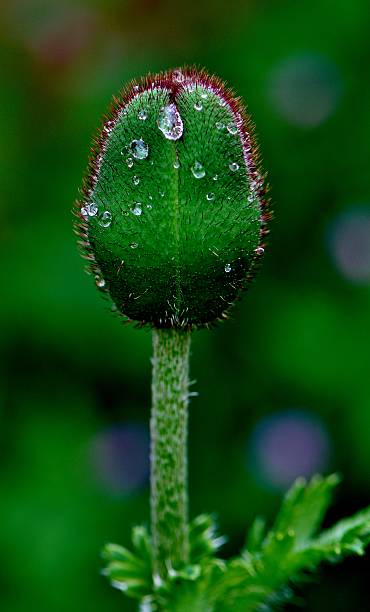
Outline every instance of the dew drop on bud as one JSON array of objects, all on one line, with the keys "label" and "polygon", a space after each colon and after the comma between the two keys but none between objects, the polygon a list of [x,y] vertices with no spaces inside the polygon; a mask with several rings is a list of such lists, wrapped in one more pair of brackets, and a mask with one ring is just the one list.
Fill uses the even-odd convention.
[{"label": "dew drop on bud", "polygon": [[138,243],[134,242],[129,244],[130,248],[135,249],[138,247]]},{"label": "dew drop on bud", "polygon": [[100,226],[106,228],[110,226],[112,221],[112,214],[108,211],[104,211],[100,218],[99,223]]},{"label": "dew drop on bud", "polygon": [[183,122],[175,104],[173,102],[161,109],[158,119],[157,124],[159,128],[167,139],[172,140],[177,140],[182,137],[183,131]]},{"label": "dew drop on bud", "polygon": [[140,180],[140,178],[139,177],[135,175],[132,180],[133,183],[136,187],[139,184]]},{"label": "dew drop on bud", "polygon": [[204,177],[206,173],[204,168],[202,164],[200,162],[196,161],[195,162],[191,169],[192,173],[195,178],[200,179]]},{"label": "dew drop on bud", "polygon": [[194,105],[194,109],[197,111],[202,111],[203,107],[202,103],[200,102],[196,102]]},{"label": "dew drop on bud", "polygon": [[215,196],[216,195],[212,192],[211,192],[207,194],[206,197],[207,200],[210,201],[214,200]]},{"label": "dew drop on bud", "polygon": [[130,149],[133,156],[136,159],[142,160],[148,157],[149,149],[148,145],[141,139],[137,139],[139,140],[133,140],[130,145]]},{"label": "dew drop on bud", "polygon": [[225,265],[225,269],[224,267],[226,273],[227,273],[231,272],[231,268],[232,269],[230,264],[229,263]]},{"label": "dew drop on bud", "polygon": [[142,214],[142,210],[141,206],[142,206],[140,202],[137,202],[131,212],[136,216],[140,216]]},{"label": "dew drop on bud", "polygon": [[238,129],[236,125],[234,123],[230,122],[227,126],[227,131],[232,135],[236,135],[238,133]]},{"label": "dew drop on bud", "polygon": [[146,120],[148,116],[146,111],[143,109],[141,109],[138,113],[138,117],[141,121],[145,121]]},{"label": "dew drop on bud", "polygon": [[222,122],[216,122],[216,124],[215,125],[218,130],[222,130],[226,127],[225,126]]},{"label": "dew drop on bud", "polygon": [[231,163],[229,165],[230,170],[234,172],[238,170],[239,170],[239,164],[238,164],[235,162]]}]

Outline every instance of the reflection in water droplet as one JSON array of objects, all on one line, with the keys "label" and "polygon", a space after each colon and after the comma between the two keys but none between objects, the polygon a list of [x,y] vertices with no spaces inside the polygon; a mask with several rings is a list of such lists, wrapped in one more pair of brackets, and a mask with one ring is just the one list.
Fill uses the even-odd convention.
[{"label": "reflection in water droplet", "polygon": [[200,162],[196,161],[195,162],[191,169],[192,173],[195,178],[199,179],[204,177],[206,173],[204,168],[202,164]]},{"label": "reflection in water droplet", "polygon": [[95,203],[91,203],[86,206],[87,215],[91,217],[96,216],[96,215],[98,212],[98,207]]},{"label": "reflection in water droplet", "polygon": [[227,126],[227,128],[228,132],[232,135],[236,135],[238,132],[237,126],[234,123],[230,122]]},{"label": "reflection in water droplet", "polygon": [[207,200],[210,201],[214,200],[215,196],[216,195],[212,192],[211,192],[207,194],[206,197]]},{"label": "reflection in water droplet", "polygon": [[135,249],[138,247],[138,243],[134,242],[129,244],[130,248]]},{"label": "reflection in water droplet", "polygon": [[133,140],[130,145],[131,152],[134,158],[141,160],[146,158],[148,157],[149,149],[148,145],[141,139],[137,139],[139,140]]},{"label": "reflection in water droplet", "polygon": [[132,180],[133,184],[136,186],[140,183],[140,179],[139,177],[135,175]]},{"label": "reflection in water droplet", "polygon": [[172,140],[177,140],[182,137],[183,131],[183,122],[175,104],[171,103],[160,110],[159,117],[158,116],[157,124],[159,128],[167,139]]},{"label": "reflection in water droplet", "polygon": [[146,111],[143,109],[142,109],[138,112],[138,116],[139,120],[145,121],[146,120],[148,116]]},{"label": "reflection in water droplet", "polygon": [[216,124],[215,125],[218,130],[222,130],[226,127],[225,126],[222,122],[216,122]]},{"label": "reflection in water droplet", "polygon": [[235,171],[237,171],[239,169],[239,165],[235,162],[231,163],[229,165],[230,170]]},{"label": "reflection in water droplet", "polygon": [[108,211],[104,211],[101,216],[99,221],[99,225],[102,227],[106,228],[110,226],[112,221],[112,214]]},{"label": "reflection in water droplet", "polygon": [[203,107],[202,103],[201,102],[198,102],[194,103],[194,109],[197,111],[202,111]]},{"label": "reflection in water droplet", "polygon": [[138,203],[135,203],[135,206],[131,211],[134,215],[139,216],[142,214],[142,210],[141,206],[142,206],[140,202],[136,202]]},{"label": "reflection in water droplet", "polygon": [[231,270],[232,269],[230,264],[229,263],[225,265],[225,269],[224,267],[226,273],[229,273]]},{"label": "reflection in water droplet", "polygon": [[174,70],[172,74],[173,74],[173,78],[175,82],[180,83],[184,81],[185,79],[185,77],[181,71],[182,70]]}]

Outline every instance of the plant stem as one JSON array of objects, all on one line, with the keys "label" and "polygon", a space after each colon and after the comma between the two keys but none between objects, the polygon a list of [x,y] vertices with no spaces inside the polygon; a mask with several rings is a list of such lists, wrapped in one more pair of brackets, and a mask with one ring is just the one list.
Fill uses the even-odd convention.
[{"label": "plant stem", "polygon": [[151,441],[151,521],[154,556],[154,571],[164,576],[167,562],[176,567],[187,561],[189,552],[188,531],[187,455],[188,400],[189,372],[190,333],[173,329],[153,329],[152,388]]}]

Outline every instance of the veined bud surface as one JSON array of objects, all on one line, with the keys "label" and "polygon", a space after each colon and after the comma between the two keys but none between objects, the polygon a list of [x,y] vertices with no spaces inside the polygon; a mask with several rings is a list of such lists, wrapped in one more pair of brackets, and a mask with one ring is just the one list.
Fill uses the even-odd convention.
[{"label": "veined bud surface", "polygon": [[229,309],[253,277],[264,250],[269,216],[264,179],[260,172],[252,125],[241,102],[216,78],[192,69],[176,69],[130,84],[114,102],[111,111],[94,143],[93,153],[85,179],[82,200],[77,203],[76,215],[80,244],[100,290],[108,293],[120,313],[130,320],[159,327],[191,328],[204,326],[225,318]]}]

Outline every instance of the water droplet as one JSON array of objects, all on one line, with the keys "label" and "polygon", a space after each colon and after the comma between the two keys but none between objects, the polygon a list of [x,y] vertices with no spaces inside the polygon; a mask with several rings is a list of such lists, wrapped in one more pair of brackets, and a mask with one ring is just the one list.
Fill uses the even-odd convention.
[{"label": "water droplet", "polygon": [[230,170],[235,171],[239,170],[239,164],[238,164],[235,162],[231,163],[229,165]]},{"label": "water droplet", "polygon": [[183,131],[183,122],[175,104],[171,103],[163,108],[161,110],[158,117],[157,124],[159,128],[167,139],[172,140],[177,140],[182,137]]},{"label": "water droplet", "polygon": [[201,111],[203,110],[203,106],[201,102],[199,101],[195,103],[194,104],[194,109],[197,111]]},{"label": "water droplet", "polygon": [[232,269],[230,264],[229,263],[225,265],[225,269],[224,267],[226,273],[227,273],[231,272],[231,268]]},{"label": "water droplet", "polygon": [[149,149],[148,145],[141,139],[137,139],[139,140],[133,140],[130,145],[131,152],[134,158],[141,160],[146,158],[148,157]]},{"label": "water droplet", "polygon": [[195,162],[191,169],[192,173],[195,178],[200,179],[204,177],[206,173],[204,168],[202,164],[200,162],[196,161]]},{"label": "water droplet", "polygon": [[150,210],[152,209],[152,205],[151,204],[147,204],[146,207],[149,211]]},{"label": "water droplet", "polygon": [[87,219],[89,215],[88,216],[88,211],[86,206],[85,206],[80,209],[81,216],[82,215],[86,221],[86,219]]},{"label": "water droplet", "polygon": [[238,129],[236,125],[234,123],[230,122],[227,126],[227,128],[228,132],[232,135],[236,135],[238,133]]},{"label": "water droplet", "polygon": [[174,70],[172,74],[173,74],[173,78],[175,82],[180,83],[184,81],[185,79],[185,77],[181,71],[182,70]]},{"label": "water droplet", "polygon": [[180,164],[178,160],[176,160],[173,164],[174,169],[178,169],[180,166]]},{"label": "water droplet", "polygon": [[138,243],[134,242],[129,244],[130,248],[135,249],[138,247]]},{"label": "water droplet", "polygon": [[136,186],[140,183],[140,179],[139,177],[135,175],[134,177],[133,175],[132,181],[135,186]]},{"label": "water droplet", "polygon": [[254,200],[254,195],[252,194],[250,195],[249,195],[247,199],[249,203],[252,203]]},{"label": "water droplet", "polygon": [[134,215],[139,216],[142,214],[142,207],[141,209],[142,204],[140,202],[136,202],[138,203],[135,203],[135,206],[131,211]]},{"label": "water droplet", "polygon": [[226,127],[225,126],[222,122],[216,122],[216,124],[215,125],[218,130],[222,130]]},{"label": "water droplet", "polygon": [[94,203],[89,203],[86,207],[87,212],[88,216],[93,217],[94,215],[95,217],[98,212],[98,206]]},{"label": "water droplet", "polygon": [[255,250],[256,254],[261,255],[264,253],[264,248],[262,247],[257,247]]},{"label": "water droplet", "polygon": [[103,288],[105,285],[106,284],[104,279],[100,277],[96,277],[96,286],[99,288]]},{"label": "water droplet", "polygon": [[204,92],[202,93],[201,94],[201,98],[203,99],[207,99],[208,97],[208,93]]},{"label": "water droplet", "polygon": [[153,198],[151,194],[148,195],[150,196],[148,196],[151,201]]},{"label": "water droplet", "polygon": [[134,163],[133,159],[130,157],[129,156],[126,160],[127,166],[130,168],[132,168]]},{"label": "water droplet", "polygon": [[160,191],[159,193],[160,197],[164,198],[163,197],[165,196],[165,192],[164,191]]},{"label": "water droplet", "polygon": [[146,120],[148,116],[147,112],[143,109],[142,109],[138,112],[138,116],[139,120],[144,121]]},{"label": "water droplet", "polygon": [[99,221],[99,225],[102,227],[106,228],[110,226],[112,221],[112,214],[108,211],[104,211],[101,216]]},{"label": "water droplet", "polygon": [[139,90],[139,86],[138,85],[134,85],[133,89],[134,89],[135,92],[138,92]]},{"label": "water droplet", "polygon": [[221,107],[225,107],[227,104],[226,100],[222,99],[224,98],[219,98],[219,104]]},{"label": "water droplet", "polygon": [[218,175],[216,174],[213,178],[214,181],[217,181],[218,179]]},{"label": "water droplet", "polygon": [[211,192],[207,194],[206,197],[207,200],[210,201],[214,200],[215,196],[216,195],[212,192]]}]

